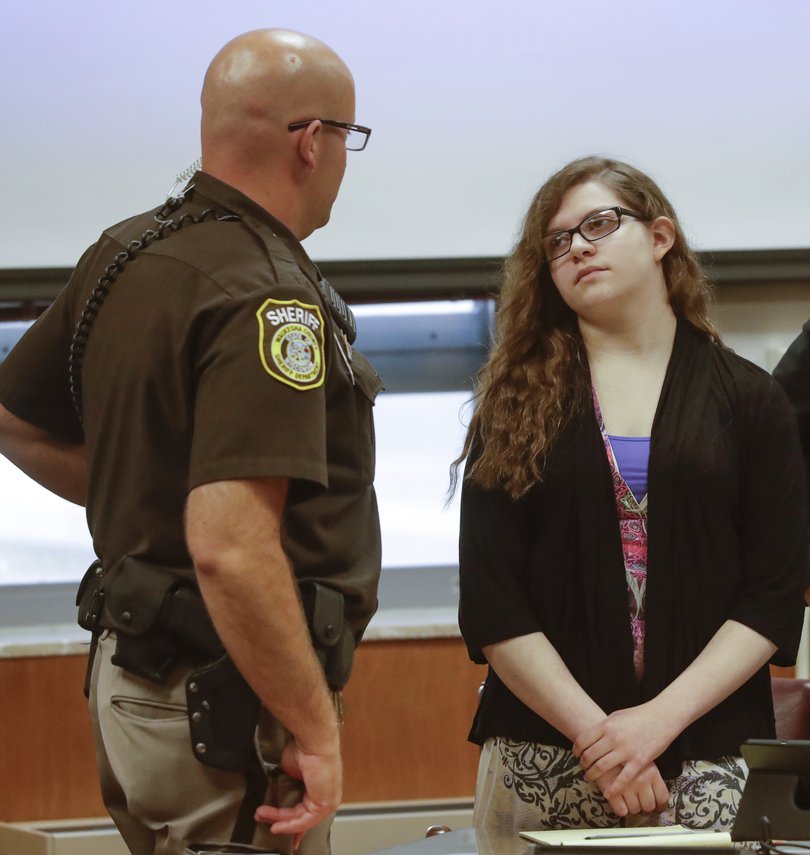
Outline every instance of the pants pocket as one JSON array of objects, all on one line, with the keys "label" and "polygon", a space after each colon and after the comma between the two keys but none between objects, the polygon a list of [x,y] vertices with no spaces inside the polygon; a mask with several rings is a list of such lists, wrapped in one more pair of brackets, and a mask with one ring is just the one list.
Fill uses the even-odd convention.
[{"label": "pants pocket", "polygon": [[187,715],[185,706],[125,696],[113,696],[110,701],[113,712],[120,716],[135,720],[152,721],[170,721],[185,720]]}]

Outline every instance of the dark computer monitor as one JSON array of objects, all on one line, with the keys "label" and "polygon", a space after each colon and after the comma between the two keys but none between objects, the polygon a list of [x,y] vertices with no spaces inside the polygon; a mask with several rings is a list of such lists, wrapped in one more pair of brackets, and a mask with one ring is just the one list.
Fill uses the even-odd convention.
[{"label": "dark computer monitor", "polygon": [[761,840],[769,835],[773,840],[810,840],[810,740],[747,740],[741,747],[742,755],[748,766],[749,773],[732,831],[732,840]]}]

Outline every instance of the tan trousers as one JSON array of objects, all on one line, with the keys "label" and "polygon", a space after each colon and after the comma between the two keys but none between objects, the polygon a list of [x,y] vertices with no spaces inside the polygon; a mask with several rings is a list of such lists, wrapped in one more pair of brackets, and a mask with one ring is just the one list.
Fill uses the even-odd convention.
[{"label": "tan trousers", "polygon": [[[245,776],[205,766],[194,757],[186,714],[185,682],[190,670],[181,666],[163,686],[138,677],[110,663],[115,649],[115,638],[101,637],[93,668],[89,705],[103,798],[107,809],[133,855],[182,855],[189,843],[230,842],[246,790]],[[289,735],[265,711],[257,735],[257,750],[265,768],[276,764]],[[265,802],[289,805],[298,802],[302,789],[300,782],[283,774],[267,789]],[[302,855],[328,855],[331,818],[306,834],[298,852]],[[292,853],[292,836],[271,835],[266,825],[256,825],[252,845],[284,855]]]},{"label": "tan trousers", "polygon": [[525,830],[545,830],[605,827],[662,826],[680,824],[693,829],[729,830],[734,821],[747,774],[747,768],[741,758],[724,757],[714,761],[684,761],[681,776],[665,782],[669,788],[669,804],[661,813],[633,815],[622,819],[615,815],[596,785],[585,781],[576,756],[564,748],[496,737],[486,740],[480,757],[473,822],[476,828],[507,836]]}]

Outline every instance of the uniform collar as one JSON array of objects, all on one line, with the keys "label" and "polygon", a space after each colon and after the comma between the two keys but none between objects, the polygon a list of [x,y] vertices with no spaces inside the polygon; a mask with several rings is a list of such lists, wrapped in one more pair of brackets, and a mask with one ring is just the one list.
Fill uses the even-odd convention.
[{"label": "uniform collar", "polygon": [[232,186],[202,171],[196,171],[190,180],[186,189],[193,186],[197,196],[211,202],[213,207],[224,208],[249,222],[258,222],[267,227],[285,244],[301,267],[312,274],[317,282],[318,271],[301,244],[289,228],[259,204]]}]

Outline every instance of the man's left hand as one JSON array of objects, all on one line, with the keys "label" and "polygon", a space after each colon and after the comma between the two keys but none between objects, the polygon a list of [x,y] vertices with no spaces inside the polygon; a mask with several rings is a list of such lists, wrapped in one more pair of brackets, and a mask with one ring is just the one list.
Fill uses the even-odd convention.
[{"label": "man's left hand", "polygon": [[292,807],[280,807],[269,805],[260,805],[255,814],[256,821],[268,823],[273,834],[294,834],[294,849],[298,849],[305,832],[322,822],[336,812],[342,797],[342,763],[339,750],[321,754],[306,753],[293,739],[284,749],[281,759],[281,766],[286,774],[302,781],[306,789],[300,802]]}]

